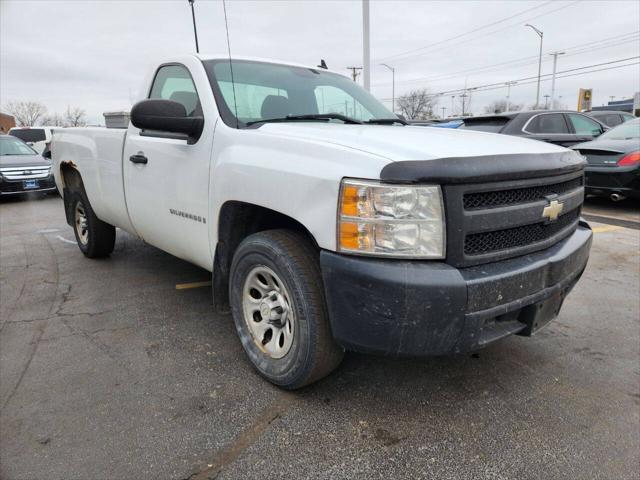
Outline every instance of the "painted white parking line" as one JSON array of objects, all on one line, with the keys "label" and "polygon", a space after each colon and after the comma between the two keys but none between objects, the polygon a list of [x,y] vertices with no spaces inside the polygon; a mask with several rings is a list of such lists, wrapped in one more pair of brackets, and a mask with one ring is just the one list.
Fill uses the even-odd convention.
[{"label": "painted white parking line", "polygon": [[48,228],[50,229],[45,229],[39,230],[36,232],[42,234],[49,233],[53,233],[61,231],[59,230],[61,229],[52,228]]},{"label": "painted white parking line", "polygon": [[65,238],[59,235],[56,235],[56,238],[63,242],[76,245],[76,241],[72,241]]}]

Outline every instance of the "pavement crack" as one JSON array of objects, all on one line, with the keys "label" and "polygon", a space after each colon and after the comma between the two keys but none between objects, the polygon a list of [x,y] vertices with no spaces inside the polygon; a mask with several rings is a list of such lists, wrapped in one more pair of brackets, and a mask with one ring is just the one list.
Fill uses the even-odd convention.
[{"label": "pavement crack", "polygon": [[218,452],[211,461],[207,462],[207,468],[192,474],[182,480],[214,480],[228,466],[232,464],[250,447],[257,441],[273,422],[282,417],[300,397],[295,394],[281,391],[274,402],[273,402],[260,413],[256,421],[250,425],[236,437],[234,441]]},{"label": "pavement crack", "polygon": [[40,343],[42,337],[46,328],[46,324],[38,326],[36,333],[36,338],[32,341],[33,347],[16,383],[7,397],[3,403],[1,410],[5,410],[6,407],[15,394],[22,382],[28,369],[31,364]]}]

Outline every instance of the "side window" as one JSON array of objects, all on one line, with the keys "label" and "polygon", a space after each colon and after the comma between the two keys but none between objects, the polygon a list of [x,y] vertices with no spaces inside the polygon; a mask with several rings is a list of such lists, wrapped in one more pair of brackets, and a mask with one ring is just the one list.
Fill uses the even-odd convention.
[{"label": "side window", "polygon": [[599,123],[583,115],[575,114],[568,114],[569,118],[574,129],[576,134],[581,135],[598,135],[602,133],[602,128]]},{"label": "side window", "polygon": [[622,119],[622,123],[626,122],[627,121],[631,120],[635,118],[633,115],[627,114],[621,114]]},{"label": "side window", "polygon": [[201,115],[201,108],[200,103],[194,83],[188,71],[184,66],[176,65],[168,65],[160,68],[157,73],[153,83],[149,97],[151,99],[162,99],[176,101],[184,106],[188,116],[192,116]]},{"label": "side window", "polygon": [[318,113],[338,113],[353,118],[364,121],[372,119],[373,115],[359,102],[349,94],[342,90],[333,86],[317,86],[314,91],[315,95]]},{"label": "side window", "polygon": [[564,134],[569,133],[568,127],[562,114],[542,114],[533,118],[526,128],[527,131],[531,133],[546,134]]},{"label": "side window", "polygon": [[623,122],[622,121],[620,115],[616,114],[607,114],[601,117],[596,117],[596,119],[602,122],[606,125],[612,127],[618,125]]}]

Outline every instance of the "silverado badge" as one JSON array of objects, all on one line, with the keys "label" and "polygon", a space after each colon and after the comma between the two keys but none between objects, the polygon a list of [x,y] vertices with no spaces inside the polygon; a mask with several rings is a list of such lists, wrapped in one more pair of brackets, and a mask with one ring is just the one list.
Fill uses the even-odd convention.
[{"label": "silverado badge", "polygon": [[546,206],[543,210],[542,216],[550,221],[556,221],[563,209],[563,204],[556,200],[550,201],[548,206]]}]

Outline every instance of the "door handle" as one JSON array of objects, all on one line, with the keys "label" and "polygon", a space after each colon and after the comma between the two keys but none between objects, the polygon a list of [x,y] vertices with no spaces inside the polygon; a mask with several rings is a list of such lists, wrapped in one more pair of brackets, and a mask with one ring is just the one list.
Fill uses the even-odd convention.
[{"label": "door handle", "polygon": [[149,163],[147,157],[141,154],[138,154],[130,156],[129,160],[133,163],[138,164],[145,164]]}]

